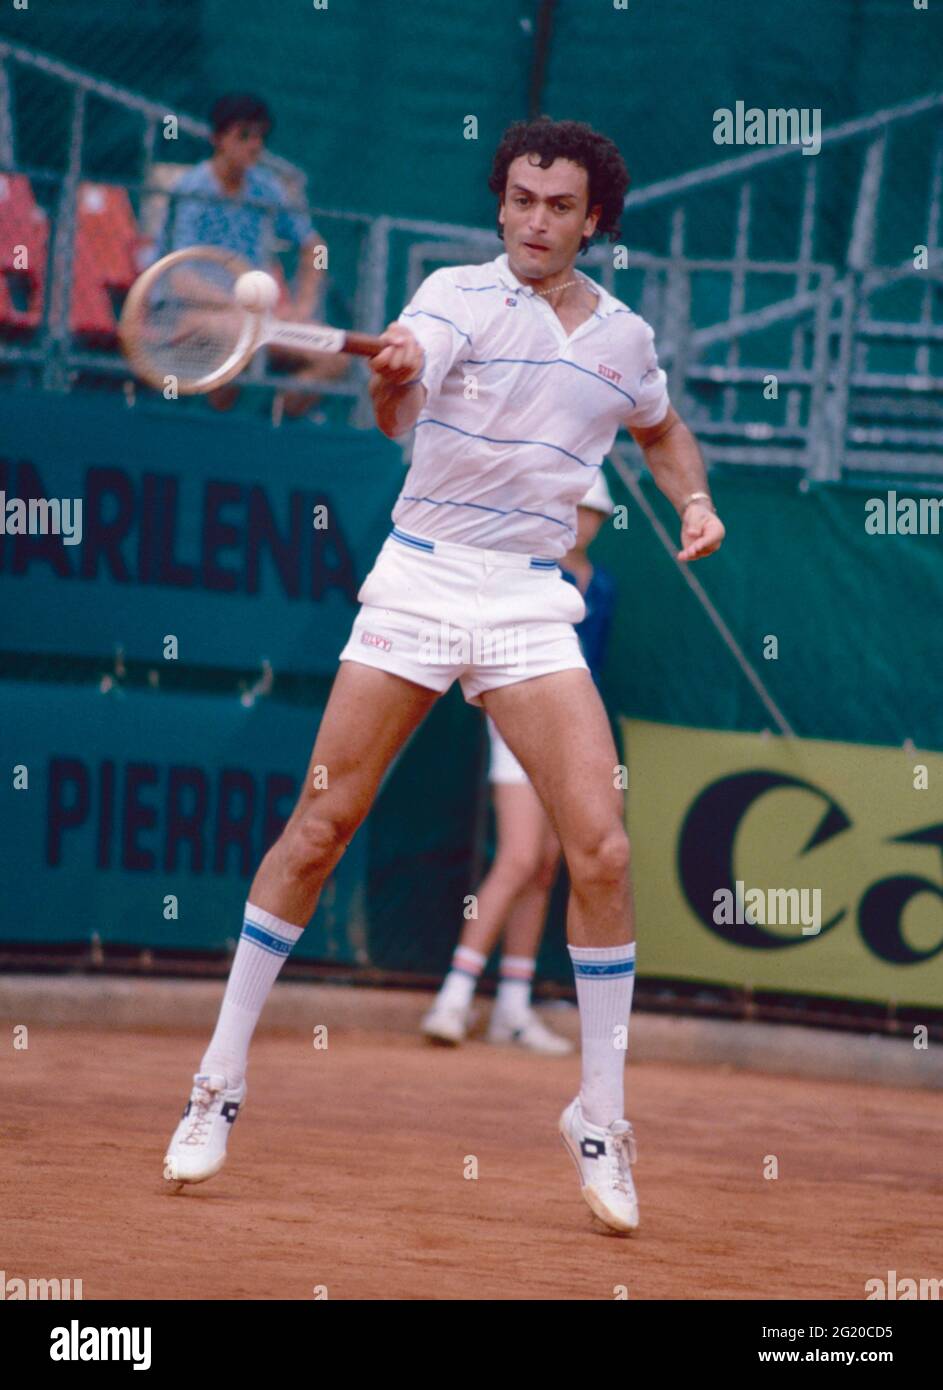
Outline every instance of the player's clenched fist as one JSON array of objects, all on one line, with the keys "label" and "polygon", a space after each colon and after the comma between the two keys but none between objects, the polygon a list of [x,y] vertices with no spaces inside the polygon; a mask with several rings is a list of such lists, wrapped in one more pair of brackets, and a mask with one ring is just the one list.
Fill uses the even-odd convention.
[{"label": "player's clenched fist", "polygon": [[380,336],[380,341],[386,344],[379,353],[370,358],[370,371],[389,385],[403,385],[415,381],[421,374],[424,364],[424,353],[418,341],[408,328],[397,322],[392,322]]},{"label": "player's clenched fist", "polygon": [[725,528],[713,509],[693,502],[685,509],[682,521],[682,549],[676,557],[681,561],[688,561],[702,558],[715,552],[720,547],[725,535]]}]

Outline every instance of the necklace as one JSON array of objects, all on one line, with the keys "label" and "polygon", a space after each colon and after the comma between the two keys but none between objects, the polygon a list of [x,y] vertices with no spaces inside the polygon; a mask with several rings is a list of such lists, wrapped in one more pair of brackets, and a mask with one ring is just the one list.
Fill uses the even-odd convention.
[{"label": "necklace", "polygon": [[574,279],[569,282],[543,290],[535,290],[534,294],[542,296],[553,294],[581,284],[583,282],[579,279]]}]

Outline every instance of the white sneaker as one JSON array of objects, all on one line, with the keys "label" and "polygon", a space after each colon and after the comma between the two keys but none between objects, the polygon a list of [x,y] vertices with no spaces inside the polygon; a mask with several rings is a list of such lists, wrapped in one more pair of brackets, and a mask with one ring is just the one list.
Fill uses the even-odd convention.
[{"label": "white sneaker", "polygon": [[578,1096],[562,1113],[559,1124],[562,1139],[576,1166],[580,1179],[582,1196],[596,1216],[609,1227],[620,1232],[632,1232],[639,1226],[639,1210],[630,1165],[636,1161],[636,1147],[631,1124],[622,1118],[603,1128],[591,1124],[584,1118]]},{"label": "white sneaker", "polygon": [[502,1015],[496,1007],[492,1014],[487,1036],[488,1043],[503,1045],[514,1045],[539,1054],[560,1056],[572,1054],[574,1046],[570,1041],[547,1028],[532,1009],[514,1018]]},{"label": "white sneaker", "polygon": [[226,1078],[220,1075],[196,1074],[188,1102],[164,1158],[164,1175],[167,1180],[194,1183],[205,1181],[216,1174],[225,1163],[227,1139],[247,1092],[245,1081],[238,1089],[228,1088]]},{"label": "white sneaker", "polygon": [[421,1032],[429,1041],[451,1045],[457,1045],[465,1040],[471,1021],[471,1009],[459,1005],[442,1002],[438,997],[423,1019],[421,1025]]}]

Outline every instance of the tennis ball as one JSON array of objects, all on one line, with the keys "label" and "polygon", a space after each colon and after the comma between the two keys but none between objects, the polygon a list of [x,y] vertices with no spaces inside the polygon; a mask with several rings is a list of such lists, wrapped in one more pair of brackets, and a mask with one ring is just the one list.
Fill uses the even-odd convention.
[{"label": "tennis ball", "polygon": [[240,275],[236,281],[234,289],[236,300],[244,308],[255,313],[261,313],[273,309],[279,298],[279,288],[275,279],[264,271],[254,270]]}]

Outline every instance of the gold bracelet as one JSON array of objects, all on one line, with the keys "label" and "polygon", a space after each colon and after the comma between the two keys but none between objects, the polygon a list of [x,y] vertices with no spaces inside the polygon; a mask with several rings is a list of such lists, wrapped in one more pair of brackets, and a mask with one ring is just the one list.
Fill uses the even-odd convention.
[{"label": "gold bracelet", "polygon": [[683,517],[685,511],[692,502],[703,499],[716,515],[716,509],[709,494],[705,492],[694,492],[685,499],[682,505],[679,515]]}]

